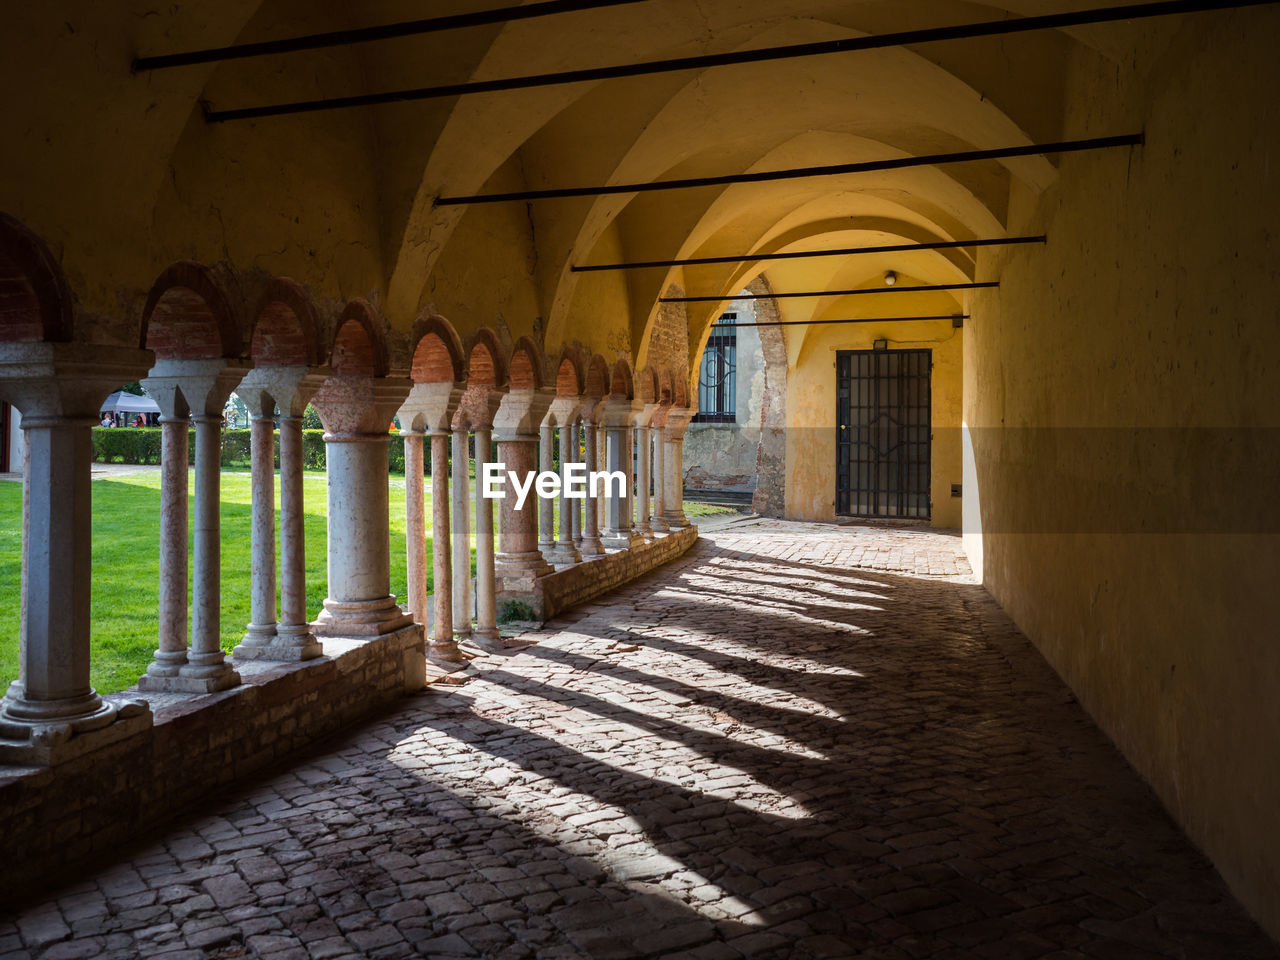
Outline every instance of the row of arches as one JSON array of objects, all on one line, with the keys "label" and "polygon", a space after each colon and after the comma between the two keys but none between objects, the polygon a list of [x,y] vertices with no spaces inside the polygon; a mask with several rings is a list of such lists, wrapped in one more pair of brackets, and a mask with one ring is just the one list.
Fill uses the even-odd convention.
[{"label": "row of arches", "polygon": [[[526,334],[505,345],[499,332],[484,325],[464,335],[446,318],[428,313],[419,318],[408,336],[393,331],[374,305],[364,298],[351,299],[330,322],[301,285],[285,277],[257,281],[257,295],[241,294],[239,304],[221,270],[187,260],[167,268],[151,288],[143,313],[138,345],[153,352],[158,361],[245,359],[255,367],[326,367],[334,376],[365,377],[406,376],[415,383],[460,382],[479,387],[518,390],[554,390],[557,396],[620,397],[651,403],[688,404],[688,379],[671,364],[635,370],[629,359],[620,355],[612,361],[573,342],[549,351]],[[49,339],[30,325],[20,328],[6,324],[6,339]]]},{"label": "row of arches", "polygon": [[[688,525],[680,508],[679,445],[690,416],[685,378],[668,367],[634,369],[626,356],[607,359],[570,342],[551,352],[533,339],[482,326],[464,335],[446,318],[427,312],[407,336],[391,329],[370,300],[320,304],[289,278],[238,275],[225,267],[183,261],[163,271],[147,297],[133,345],[98,345],[76,327],[76,306],[48,249],[15,219],[0,220],[0,341],[11,364],[0,362],[0,394],[20,411],[27,434],[28,499],[23,582],[26,600],[20,677],[0,706],[0,719],[46,751],[146,708],[104,702],[89,684],[90,427],[99,403],[122,382],[139,377],[161,407],[161,576],[155,657],[138,684],[143,692],[208,693],[237,685],[239,659],[303,660],[322,655],[325,636],[376,638],[427,624],[423,441],[431,436],[435,633],[424,651],[447,665],[463,662],[456,637],[497,642],[495,602],[503,592],[539,596],[534,583],[567,567],[640,545]],[[252,617],[232,660],[220,648],[220,433],[222,408],[233,389],[244,398],[252,416]],[[623,474],[626,482],[584,502],[561,498],[557,531],[550,502],[502,506],[499,527],[478,483],[494,452],[512,470],[581,466]],[[314,622],[305,606],[301,415],[313,403],[325,427],[328,486],[328,597]],[[388,444],[405,443],[410,583],[407,606],[389,593]],[[476,582],[468,576],[471,542],[476,552]],[[400,421],[402,440],[387,431],[393,417]],[[194,436],[194,471],[188,472],[190,436]],[[46,613],[75,610],[62,621]]]}]

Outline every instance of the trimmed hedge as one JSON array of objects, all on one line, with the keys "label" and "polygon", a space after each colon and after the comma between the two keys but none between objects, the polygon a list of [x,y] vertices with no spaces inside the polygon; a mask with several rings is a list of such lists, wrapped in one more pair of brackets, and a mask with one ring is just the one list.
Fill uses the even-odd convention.
[{"label": "trimmed hedge", "polygon": [[[94,460],[102,463],[160,464],[162,428],[97,428],[92,429]],[[223,430],[221,463],[225,467],[248,467],[251,463],[251,432],[248,428]],[[302,433],[304,469],[324,470],[326,465],[324,431],[319,429],[304,429]],[[393,435],[389,444],[389,469],[392,474],[404,474],[403,444],[398,436]],[[191,429],[188,440],[189,462],[194,463],[195,433]],[[430,475],[430,456],[424,458],[424,474]],[[275,464],[279,468],[279,446],[277,438]]]}]

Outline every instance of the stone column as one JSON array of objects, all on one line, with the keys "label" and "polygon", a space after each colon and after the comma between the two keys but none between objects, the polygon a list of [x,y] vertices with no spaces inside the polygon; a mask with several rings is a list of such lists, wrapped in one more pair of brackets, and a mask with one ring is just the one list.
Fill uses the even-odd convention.
[{"label": "stone column", "polygon": [[274,474],[275,448],[274,402],[270,402],[270,409],[251,410],[251,504],[252,516],[251,539],[251,618],[243,643],[251,645],[264,645],[275,638],[277,622],[276,593],[275,506]]},{"label": "stone column", "polygon": [[185,403],[178,397],[182,415],[161,415],[161,456],[160,575],[158,605],[159,646],[146,672],[151,677],[177,677],[180,667],[186,664],[188,643],[188,419]]},{"label": "stone column", "polygon": [[427,591],[426,544],[423,431],[402,430],[405,470],[405,497],[408,611],[415,621],[425,626],[427,622]]},{"label": "stone column", "polygon": [[[135,377],[145,368],[151,354],[144,351],[60,343],[0,343],[0,398],[19,409],[25,439],[24,514],[22,581],[25,611],[20,620],[19,674],[0,703],[0,762],[51,765],[141,729],[152,722],[146,704],[129,703],[122,707],[103,701],[90,684],[91,499],[90,476],[92,456],[91,427],[98,422],[98,405],[116,385]],[[117,726],[116,720],[134,717],[136,721]]]},{"label": "stone column", "polygon": [[[241,643],[232,651],[235,658],[294,661],[312,658],[323,653],[306,619],[305,556],[302,476],[303,464],[301,414],[323,378],[303,366],[254,368],[236,389],[253,416],[253,499],[252,620]],[[276,611],[276,553],[274,533],[274,452],[273,415],[278,407],[280,415],[280,597],[279,622]]]},{"label": "stone column", "polygon": [[[161,360],[154,366],[143,383],[168,416],[175,416],[184,404],[191,409],[195,433],[194,505],[191,571],[191,614],[190,647],[185,660],[173,673],[173,656],[159,656],[139,680],[139,690],[193,693],[208,693],[231,688],[241,681],[221,649],[220,498],[222,410],[229,396],[246,374],[245,362],[217,358],[193,360]],[[164,583],[164,579],[173,576],[176,566],[162,571],[162,591],[182,589],[176,582]],[[172,538],[161,545],[165,561],[177,561]],[[168,478],[176,482],[177,463]]]},{"label": "stone column", "polygon": [[558,562],[570,564],[581,562],[582,556],[573,544],[572,523],[572,513],[579,501],[567,497],[569,463],[576,458],[572,443],[572,425],[563,422],[559,429],[560,474],[561,484],[559,533],[556,545],[555,554]]},{"label": "stone column", "polygon": [[[538,546],[545,559],[555,563],[554,500],[538,497],[538,511],[539,529]],[[554,464],[555,425],[554,417],[548,417],[539,427],[539,469],[543,472],[551,472]]]},{"label": "stone column", "polygon": [[[584,511],[583,532],[580,552],[585,559],[604,555],[604,550],[600,538],[600,529],[598,508],[599,498],[591,496],[590,486],[588,486],[587,496],[584,502]],[[585,461],[589,472],[597,470],[597,428],[594,423],[584,419],[583,428],[585,435]]]},{"label": "stone column", "polygon": [[452,512],[453,521],[452,540],[452,600],[455,636],[468,639],[472,633],[471,571],[470,548],[469,466],[470,460],[468,447],[469,427],[465,425],[454,425],[452,431],[452,471],[453,489]]},{"label": "stone column", "polygon": [[317,634],[333,636],[380,636],[413,624],[413,618],[401,611],[390,591],[388,453],[388,425],[409,389],[408,380],[331,375],[313,401],[325,427],[328,492],[328,595],[314,629]]},{"label": "stone column", "polygon": [[491,428],[486,425],[475,428],[476,497],[476,621],[473,633],[476,640],[492,644],[500,642],[497,626],[494,541],[492,501],[482,496],[481,491],[484,464],[492,461],[491,444]]},{"label": "stone column", "polygon": [[610,398],[604,402],[601,417],[605,427],[606,441],[606,471],[610,473],[620,471],[626,477],[621,497],[616,494],[616,483],[610,483],[606,506],[605,526],[602,538],[606,548],[619,549],[628,548],[643,541],[632,522],[632,496],[634,456],[631,422],[641,407],[624,398]]},{"label": "stone column", "polygon": [[[583,533],[582,528],[583,524],[582,509],[584,501],[580,499],[570,499],[571,537],[574,546],[578,549],[581,557]],[[570,426],[570,443],[573,454],[573,462],[585,466],[582,459],[580,438],[581,434],[580,422],[575,420]]]},{"label": "stone column", "polygon": [[432,534],[434,621],[427,651],[430,660],[455,665],[465,662],[454,638],[450,522],[449,477],[450,464],[449,457],[450,432],[446,430],[431,431],[433,518]]},{"label": "stone column", "polygon": [[192,555],[192,635],[188,662],[179,672],[180,677],[196,681],[211,691],[225,689],[239,683],[239,677],[227,662],[221,647],[220,534],[220,466],[222,416],[204,414],[195,417],[195,463],[194,480],[195,494]]},{"label": "stone column", "polygon": [[[400,421],[410,433],[424,433],[431,438],[432,490],[432,514],[433,622],[427,645],[427,657],[439,665],[454,669],[465,665],[466,659],[460,651],[454,638],[454,547],[450,532],[450,425],[462,393],[462,383],[443,382],[415,383],[399,412]],[[414,611],[425,624],[425,534],[416,541],[422,543],[423,569],[421,579],[424,595],[422,612]],[[465,504],[466,443],[463,433],[461,462],[464,479],[460,487]],[[412,498],[412,502],[422,505],[421,492]],[[410,545],[411,557],[416,547]],[[465,524],[463,545],[465,549]]]},{"label": "stone column", "polygon": [[685,430],[694,411],[690,409],[673,407],[668,413],[664,437],[665,482],[664,487],[665,510],[664,518],[670,530],[678,530],[690,526],[689,522],[683,511],[683,468],[682,447]]},{"label": "stone column", "polygon": [[[534,580],[554,571],[540,548],[542,536],[541,520],[549,500],[544,501],[532,487],[521,509],[516,509],[517,495],[508,483],[500,506],[500,528],[498,552],[496,559],[496,589],[498,597],[527,600],[533,608],[539,607],[534,588]],[[548,409],[553,397],[549,392],[525,388],[511,390],[502,397],[493,419],[498,451],[498,461],[523,480],[536,472],[548,445],[539,450],[539,430],[545,435]]]},{"label": "stone column", "polygon": [[665,404],[658,407],[650,424],[650,432],[652,443],[652,461],[651,472],[654,490],[653,505],[650,512],[650,525],[655,535],[659,536],[668,532],[669,528],[664,518],[665,512],[665,464],[663,435],[665,430],[666,415],[670,404]]},{"label": "stone column", "polygon": [[[320,656],[323,651],[311,630],[307,617],[306,598],[305,546],[303,476],[304,462],[302,419],[299,415],[280,416],[280,621],[277,625],[277,642],[269,650],[274,657],[284,660],[303,660]],[[305,408],[305,398],[298,404]]]},{"label": "stone column", "polygon": [[648,426],[638,426],[636,430],[637,442],[637,485],[636,496],[637,500],[636,519],[637,532],[647,541],[653,539],[653,531],[649,523],[650,511],[650,432]]}]

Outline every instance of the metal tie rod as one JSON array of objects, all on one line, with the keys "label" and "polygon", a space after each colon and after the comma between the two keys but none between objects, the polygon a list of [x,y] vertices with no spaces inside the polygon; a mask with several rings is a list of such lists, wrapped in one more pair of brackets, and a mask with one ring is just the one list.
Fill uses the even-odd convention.
[{"label": "metal tie rod", "polygon": [[1142,133],[1115,136],[918,156],[910,156],[881,160],[725,175],[570,188],[558,188],[465,196],[436,198],[435,206],[443,206],[511,202],[640,193],[701,187],[822,177],[986,160],[992,160],[1142,145],[1144,138]]},{"label": "metal tie rod", "polygon": [[724,327],[749,327],[848,324],[945,320],[969,320],[970,314],[946,314],[941,315],[894,317],[882,317],[797,321],[778,321],[714,323],[712,329]]},{"label": "metal tie rod", "polygon": [[658,303],[682,303],[795,298],[814,298],[832,296],[867,295],[872,294],[919,292],[988,288],[999,287],[999,281],[911,286],[897,286],[878,288],[864,288],[823,291],[713,296],[658,297]]},{"label": "metal tie rod", "polygon": [[1035,30],[1058,29],[1128,20],[1276,4],[1279,0],[1163,0],[1152,3],[1141,3],[1054,14],[1025,17],[791,45],[532,75],[465,82],[393,91],[222,110],[206,109],[205,117],[208,122],[220,122],[501,91],[659,74],[680,71],[943,41],[1015,34]]},{"label": "metal tie rod", "polygon": [[334,47],[535,18],[562,13],[642,2],[646,0],[546,0],[541,2],[370,27],[335,31],[277,40],[233,45],[171,54],[137,57],[132,61],[132,70],[136,72]]},{"label": "metal tie rod", "polygon": [[680,266],[738,263],[756,261],[771,261],[836,256],[934,250],[960,248],[1045,243],[1048,238],[1044,235],[886,245],[811,251],[796,251],[739,255],[628,262],[604,264],[574,265],[570,267],[572,272],[585,272],[628,269],[665,268]]}]

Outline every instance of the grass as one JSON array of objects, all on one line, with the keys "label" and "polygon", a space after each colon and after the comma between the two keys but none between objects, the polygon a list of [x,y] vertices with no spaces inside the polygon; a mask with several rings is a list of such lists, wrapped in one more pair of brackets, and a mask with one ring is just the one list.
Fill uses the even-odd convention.
[{"label": "grass", "polygon": [[[133,685],[149,663],[156,646],[159,569],[159,469],[92,482],[93,531],[91,605],[91,682],[101,692],[114,692]],[[221,485],[221,645],[228,653],[240,640],[249,621],[251,500],[249,472],[224,470]],[[18,658],[22,484],[0,481],[0,690],[18,675]],[[307,607],[310,620],[318,616],[327,587],[326,550],[327,486],[324,472],[307,472],[304,477]],[[391,592],[403,601],[407,593],[404,487],[403,477],[391,477],[390,518]],[[428,480],[426,497],[428,590],[431,590],[430,485]],[[733,513],[731,508],[685,503],[686,514]],[[471,529],[474,535],[474,498]]]}]

